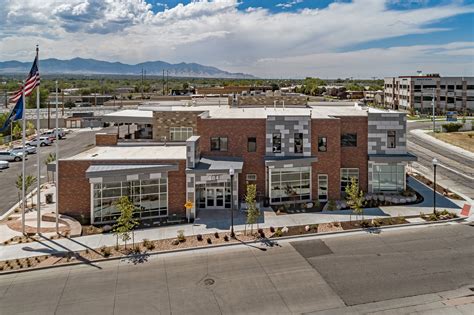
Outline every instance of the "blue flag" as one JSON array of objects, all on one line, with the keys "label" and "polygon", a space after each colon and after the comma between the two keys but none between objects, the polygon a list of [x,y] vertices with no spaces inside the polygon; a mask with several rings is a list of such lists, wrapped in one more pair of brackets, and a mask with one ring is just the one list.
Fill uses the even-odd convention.
[{"label": "blue flag", "polygon": [[23,118],[23,96],[20,96],[15,106],[0,129],[0,133],[1,133],[6,130],[12,122],[19,120]]}]

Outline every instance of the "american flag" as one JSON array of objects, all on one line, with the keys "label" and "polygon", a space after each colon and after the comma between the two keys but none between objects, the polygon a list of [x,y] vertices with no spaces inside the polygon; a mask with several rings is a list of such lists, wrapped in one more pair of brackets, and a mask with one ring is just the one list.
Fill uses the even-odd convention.
[{"label": "american flag", "polygon": [[25,81],[25,85],[17,91],[14,94],[10,99],[13,102],[17,102],[18,100],[22,95],[22,89],[24,89],[25,95],[25,96],[29,96],[32,92],[34,88],[40,85],[40,78],[38,66],[38,56],[36,56],[31,69]]}]

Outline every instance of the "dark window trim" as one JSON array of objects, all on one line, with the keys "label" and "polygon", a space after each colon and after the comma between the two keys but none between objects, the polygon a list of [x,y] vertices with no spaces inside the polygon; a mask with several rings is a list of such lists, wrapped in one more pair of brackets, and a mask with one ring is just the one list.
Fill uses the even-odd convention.
[{"label": "dark window trim", "polygon": [[[318,148],[318,152],[327,152],[328,147],[327,142],[327,136],[318,136],[318,142],[317,146]],[[322,140],[322,139],[326,140],[324,142],[324,146],[320,146],[320,140]],[[324,150],[321,149],[321,147],[324,147]]]},{"label": "dark window trim", "polygon": [[[273,133],[272,136],[272,152],[275,153],[281,153],[281,133]],[[278,136],[279,140],[279,149],[276,149],[275,144],[275,137]]]},{"label": "dark window trim", "polygon": [[[357,133],[345,133],[341,135],[341,147],[357,147]],[[346,135],[346,137],[349,136],[350,134],[353,139],[350,140],[355,140],[353,143],[348,141],[348,140],[343,139]]]},{"label": "dark window trim", "polygon": [[[210,147],[211,151],[215,151],[226,152],[228,151],[228,137],[222,136],[217,136],[215,137],[210,137]],[[218,139],[218,148],[213,148],[212,142],[213,144],[213,139]],[[226,139],[226,144],[224,149],[222,139]]]},{"label": "dark window trim", "polygon": [[[247,152],[256,152],[257,150],[257,138],[255,137],[247,137]],[[250,143],[252,143],[253,142],[255,145],[253,150],[250,149]],[[251,140],[251,139],[255,141],[249,141]]]}]

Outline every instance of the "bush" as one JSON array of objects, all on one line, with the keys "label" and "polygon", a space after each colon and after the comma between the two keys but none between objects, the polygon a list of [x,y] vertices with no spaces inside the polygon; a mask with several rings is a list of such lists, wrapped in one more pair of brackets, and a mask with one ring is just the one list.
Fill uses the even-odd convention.
[{"label": "bush", "polygon": [[214,234],[215,238],[219,238],[219,233],[216,231]]},{"label": "bush", "polygon": [[210,237],[209,238],[208,236],[207,241],[208,244],[212,244],[212,241]]},{"label": "bush", "polygon": [[202,241],[203,240],[203,236],[201,234],[197,234],[196,236],[198,241]]},{"label": "bush", "polygon": [[370,225],[369,221],[365,220],[363,220],[362,222],[361,220],[360,226],[364,228],[366,228],[370,227]]},{"label": "bush", "polygon": [[178,230],[177,233],[177,238],[179,242],[184,242],[186,239],[184,235],[184,230]]},{"label": "bush", "polygon": [[174,239],[171,244],[177,246],[175,245],[179,245],[180,241],[178,239]]},{"label": "bush", "polygon": [[143,239],[143,245],[146,249],[151,250],[153,250],[155,248],[155,244],[151,241],[147,239]]},{"label": "bush", "polygon": [[229,240],[229,236],[227,235],[224,236],[224,241],[228,242]]},{"label": "bush", "polygon": [[270,232],[273,233],[275,232],[275,229],[272,225],[270,228]]},{"label": "bush", "polygon": [[334,200],[330,200],[328,203],[328,205],[327,210],[331,211],[335,211],[336,209],[336,202]]},{"label": "bush", "polygon": [[103,246],[100,249],[100,250],[102,253],[104,257],[109,257],[111,254],[111,249],[109,247]]},{"label": "bush", "polygon": [[460,123],[446,123],[448,124],[443,124],[442,126],[448,133],[451,132],[455,132],[459,131],[460,127],[461,129],[463,125]]},{"label": "bush", "polygon": [[275,231],[273,236],[277,237],[281,237],[283,234],[283,233],[281,229],[278,229]]}]

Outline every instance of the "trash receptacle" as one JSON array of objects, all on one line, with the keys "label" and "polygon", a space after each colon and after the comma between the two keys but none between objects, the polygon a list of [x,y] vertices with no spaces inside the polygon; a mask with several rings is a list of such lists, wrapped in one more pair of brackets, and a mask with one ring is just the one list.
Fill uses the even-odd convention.
[{"label": "trash receptacle", "polygon": [[53,202],[53,194],[51,193],[49,193],[45,195],[47,205],[48,204],[52,204]]}]

